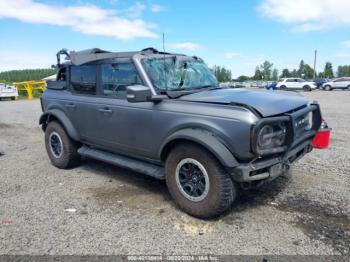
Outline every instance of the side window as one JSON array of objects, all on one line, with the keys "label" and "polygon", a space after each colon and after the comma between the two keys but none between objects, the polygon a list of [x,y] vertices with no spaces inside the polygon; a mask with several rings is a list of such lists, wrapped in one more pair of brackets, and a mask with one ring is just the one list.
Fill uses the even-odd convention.
[{"label": "side window", "polygon": [[286,82],[295,82],[295,79],[287,79]]},{"label": "side window", "polygon": [[102,83],[102,87],[104,95],[119,98],[126,98],[126,87],[132,85],[142,84],[142,82],[135,67],[132,63],[117,63],[113,64],[105,64],[101,65]]},{"label": "side window", "polygon": [[57,81],[66,81],[66,67],[62,68],[59,70],[59,71],[57,75]]},{"label": "side window", "polygon": [[83,94],[95,95],[96,93],[96,65],[84,65],[80,66],[71,66],[70,77],[70,81],[71,87],[76,93]]}]

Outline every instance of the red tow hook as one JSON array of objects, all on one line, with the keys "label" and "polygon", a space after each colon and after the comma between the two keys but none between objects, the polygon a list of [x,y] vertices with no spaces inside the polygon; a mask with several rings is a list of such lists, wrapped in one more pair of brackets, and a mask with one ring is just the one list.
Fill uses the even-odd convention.
[{"label": "red tow hook", "polygon": [[328,126],[325,120],[323,118],[322,121],[320,128],[317,132],[311,144],[312,146],[313,147],[319,149],[325,149],[329,147],[330,139],[330,134],[332,129],[328,127]]}]

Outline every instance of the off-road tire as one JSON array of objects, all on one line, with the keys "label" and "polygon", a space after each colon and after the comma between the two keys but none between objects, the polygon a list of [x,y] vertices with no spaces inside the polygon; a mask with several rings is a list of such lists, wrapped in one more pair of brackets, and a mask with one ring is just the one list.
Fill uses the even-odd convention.
[{"label": "off-road tire", "polygon": [[[45,144],[48,155],[52,164],[56,167],[62,169],[66,169],[71,168],[79,164],[80,160],[80,156],[77,151],[79,147],[78,143],[70,138],[61,124],[55,121],[51,121],[47,126],[45,132]],[[50,141],[49,143],[50,135],[54,132],[59,135],[63,145],[63,154],[59,157],[55,156],[50,148]]]},{"label": "off-road tire", "polygon": [[304,87],[303,85],[303,90],[306,91],[312,91],[311,87],[307,85],[305,85]]},{"label": "off-road tire", "polygon": [[[166,160],[165,172],[166,174],[166,182],[169,192],[176,203],[182,210],[191,215],[200,218],[209,218],[217,216],[230,208],[237,196],[237,187],[218,160],[209,152],[205,149],[195,144],[189,143],[187,144],[182,144],[171,150]],[[207,172],[209,179],[209,190],[205,198],[197,202],[192,201],[184,196],[176,182],[176,169],[181,160],[185,159],[190,158],[200,162]]]}]

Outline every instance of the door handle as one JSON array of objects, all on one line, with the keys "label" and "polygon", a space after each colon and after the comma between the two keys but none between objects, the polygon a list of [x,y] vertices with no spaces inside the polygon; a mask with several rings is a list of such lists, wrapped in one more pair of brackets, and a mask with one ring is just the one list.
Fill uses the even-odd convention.
[{"label": "door handle", "polygon": [[73,109],[77,108],[76,107],[76,105],[71,103],[67,104],[65,104],[65,107]]},{"label": "door handle", "polygon": [[110,114],[114,111],[108,108],[102,108],[104,109],[99,109],[99,113],[100,112],[104,114]]}]

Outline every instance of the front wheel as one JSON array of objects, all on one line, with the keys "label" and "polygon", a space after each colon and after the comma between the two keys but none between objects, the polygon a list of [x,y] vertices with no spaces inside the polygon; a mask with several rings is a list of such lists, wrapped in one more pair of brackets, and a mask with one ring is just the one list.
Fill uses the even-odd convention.
[{"label": "front wheel", "polygon": [[174,200],[180,208],[189,214],[201,218],[208,218],[216,216],[229,209],[236,198],[237,192],[235,184],[216,158],[203,148],[197,145],[189,143],[180,145],[174,148],[170,153],[166,161],[166,181],[169,192]]},{"label": "front wheel", "polygon": [[324,90],[329,91],[333,90],[332,89],[330,85],[326,85],[324,88]]},{"label": "front wheel", "polygon": [[52,164],[57,167],[61,169],[66,169],[75,166],[79,163],[80,157],[77,151],[78,149],[78,143],[71,139],[67,134],[63,127],[57,121],[51,121],[48,125],[45,131],[45,144],[47,152]]}]

